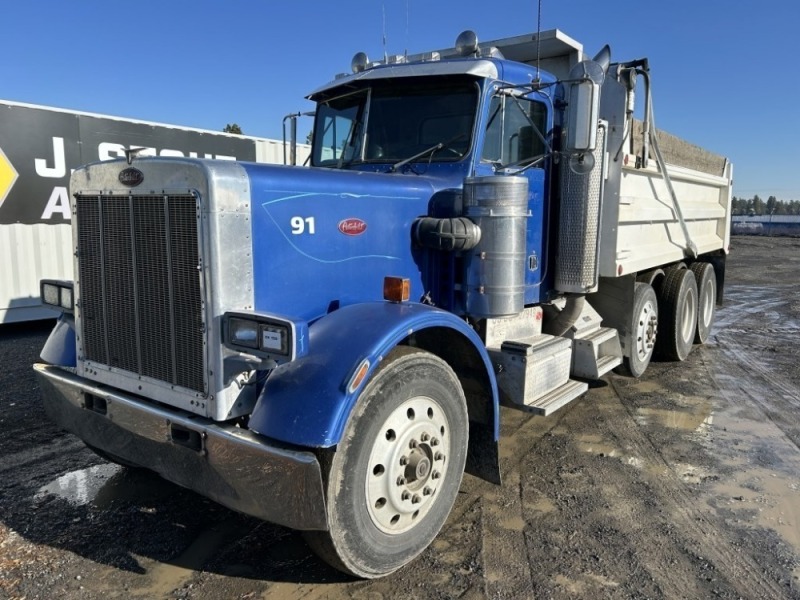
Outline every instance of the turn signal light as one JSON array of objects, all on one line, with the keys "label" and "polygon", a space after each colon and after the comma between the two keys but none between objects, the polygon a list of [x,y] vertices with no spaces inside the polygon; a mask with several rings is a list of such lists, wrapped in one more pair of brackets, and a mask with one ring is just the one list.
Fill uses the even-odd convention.
[{"label": "turn signal light", "polygon": [[404,302],[409,300],[410,296],[410,280],[405,278],[395,277],[384,277],[383,296],[385,300],[393,302]]}]

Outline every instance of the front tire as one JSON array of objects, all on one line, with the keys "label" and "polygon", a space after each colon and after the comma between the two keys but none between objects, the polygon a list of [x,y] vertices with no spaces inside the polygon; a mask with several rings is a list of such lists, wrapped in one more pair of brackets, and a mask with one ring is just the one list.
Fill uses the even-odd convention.
[{"label": "front tire", "polygon": [[306,539],[318,555],[335,568],[358,577],[373,578],[388,574],[411,561],[431,543],[447,519],[459,489],[466,459],[468,428],[466,401],[458,379],[450,367],[441,359],[425,351],[408,347],[398,347],[389,355],[361,393],[345,428],[341,441],[327,462],[326,488],[329,532],[307,532]]},{"label": "front tire", "polygon": [[691,350],[695,334],[697,319],[697,287],[694,274],[690,269],[674,267],[667,271],[661,287],[658,302],[661,327],[656,346],[660,356],[668,360],[682,361],[686,359]]}]

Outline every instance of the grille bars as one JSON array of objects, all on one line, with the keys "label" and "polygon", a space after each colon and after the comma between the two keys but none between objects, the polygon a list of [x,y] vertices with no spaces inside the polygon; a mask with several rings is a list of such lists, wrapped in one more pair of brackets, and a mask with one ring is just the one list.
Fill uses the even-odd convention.
[{"label": "grille bars", "polygon": [[85,359],[203,393],[206,389],[202,291],[199,266],[198,199],[193,194],[121,196],[77,196],[78,242],[82,324]]}]

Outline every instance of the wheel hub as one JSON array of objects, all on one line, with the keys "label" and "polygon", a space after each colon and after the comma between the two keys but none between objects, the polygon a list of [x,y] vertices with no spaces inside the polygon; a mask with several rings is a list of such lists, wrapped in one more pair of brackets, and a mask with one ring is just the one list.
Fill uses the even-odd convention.
[{"label": "wheel hub", "polygon": [[437,492],[445,479],[446,463],[450,449],[449,432],[449,423],[444,412],[435,400],[425,397],[415,397],[404,402],[393,411],[386,420],[371,450],[365,484],[366,490],[367,510],[374,525],[383,532],[390,534],[399,534],[411,528],[425,516],[433,504]]},{"label": "wheel hub", "polygon": [[658,321],[655,307],[651,302],[646,302],[642,308],[637,324],[636,339],[636,351],[640,360],[644,360],[652,351],[654,347],[657,333],[657,325]]},{"label": "wheel hub", "polygon": [[431,470],[431,461],[428,457],[427,453],[421,450],[419,446],[412,453],[405,470],[405,477],[409,485],[425,480]]}]

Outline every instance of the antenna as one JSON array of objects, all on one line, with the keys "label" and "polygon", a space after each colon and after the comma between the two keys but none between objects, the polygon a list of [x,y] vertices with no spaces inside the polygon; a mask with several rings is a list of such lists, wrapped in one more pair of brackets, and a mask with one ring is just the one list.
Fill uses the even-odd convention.
[{"label": "antenna", "polygon": [[540,45],[541,23],[541,14],[542,0],[538,0],[537,32],[536,39],[536,81],[539,82],[540,80]]},{"label": "antenna", "polygon": [[386,20],[385,0],[382,4],[382,26],[383,30],[382,35],[383,52],[384,58],[384,63],[388,63],[387,46]]},{"label": "antenna", "polygon": [[407,60],[408,54],[408,49],[407,51],[408,44],[409,32],[410,10],[409,5],[411,0],[406,0],[406,21],[405,44],[404,55]]}]

